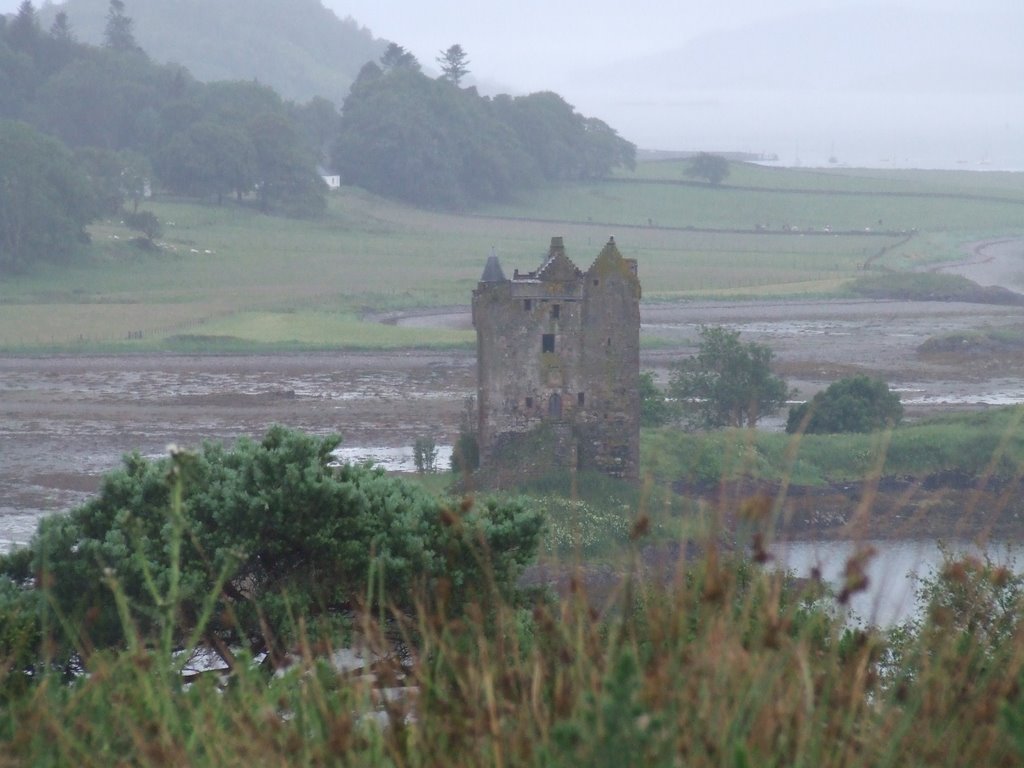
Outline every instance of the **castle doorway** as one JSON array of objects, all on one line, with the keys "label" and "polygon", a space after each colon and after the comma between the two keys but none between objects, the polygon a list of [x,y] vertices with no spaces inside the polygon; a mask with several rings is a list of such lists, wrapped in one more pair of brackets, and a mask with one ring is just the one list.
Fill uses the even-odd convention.
[{"label": "castle doorway", "polygon": [[562,401],[560,396],[558,393],[554,393],[549,397],[548,404],[548,416],[552,418],[561,418],[562,414]]}]

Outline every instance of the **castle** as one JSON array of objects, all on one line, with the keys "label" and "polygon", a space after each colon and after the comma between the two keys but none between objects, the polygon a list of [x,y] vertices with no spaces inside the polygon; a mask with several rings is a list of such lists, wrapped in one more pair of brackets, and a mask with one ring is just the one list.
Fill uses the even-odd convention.
[{"label": "castle", "polygon": [[612,237],[585,273],[568,258],[561,236],[553,238],[545,261],[533,272],[506,277],[496,256],[489,257],[472,301],[473,322],[477,332],[478,414],[477,437],[482,468],[493,467],[499,456],[535,449],[529,436],[544,434],[557,467],[573,470],[591,470],[626,479],[636,479],[639,466],[639,301],[641,292],[635,259],[623,259]]}]

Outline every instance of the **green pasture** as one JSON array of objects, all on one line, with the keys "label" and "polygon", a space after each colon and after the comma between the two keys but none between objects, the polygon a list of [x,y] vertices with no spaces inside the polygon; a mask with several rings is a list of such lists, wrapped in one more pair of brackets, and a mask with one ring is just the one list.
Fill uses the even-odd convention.
[{"label": "green pasture", "polygon": [[[349,188],[331,196],[327,215],[312,221],[267,217],[247,207],[203,205],[161,198],[148,204],[164,225],[157,249],[141,249],[118,220],[93,224],[88,257],[69,265],[45,265],[28,274],[0,276],[0,349],[9,351],[82,350],[149,350],[165,348],[381,347],[471,344],[472,332],[381,325],[374,313],[424,307],[467,306],[487,255],[494,249],[507,272],[532,270],[543,259],[551,235],[564,235],[570,256],[585,270],[611,234],[626,257],[638,259],[645,300],[839,295],[850,280],[874,269],[905,269],[960,257],[966,243],[988,237],[1019,234],[1024,212],[1024,174],[1007,174],[778,169],[736,164],[722,188],[673,183],[682,178],[683,162],[651,162],[621,180],[562,185],[543,190],[518,203],[462,214],[420,210]],[[801,231],[781,233],[783,223]]]},{"label": "green pasture", "polygon": [[[820,168],[794,168],[745,163],[730,163],[730,175],[722,182],[724,187],[741,186],[765,188],[782,192],[798,190],[873,195],[940,195],[998,197],[1024,201],[1024,183],[1019,172],[982,172],[962,170],[903,170],[847,168],[840,166]],[[633,172],[621,169],[615,174],[617,178],[695,183],[702,183],[685,173],[690,161],[675,159],[641,162]]]},{"label": "green pasture", "polygon": [[1007,407],[979,413],[946,416],[874,434],[792,435],[751,430],[728,430],[709,433],[689,433],[673,428],[643,431],[641,463],[656,483],[669,483],[681,479],[694,483],[710,484],[746,477],[769,481],[811,485],[861,481],[884,475],[908,478],[920,478],[953,470],[975,478],[995,477],[1007,480],[1019,478],[1024,469],[1024,435],[1021,430],[1024,407]]},{"label": "green pasture", "polygon": [[[991,199],[966,193],[962,196],[859,194],[829,194],[821,192],[794,192],[776,188],[735,187],[729,182],[717,187],[624,178],[614,182],[603,181],[544,189],[517,204],[490,207],[487,211],[500,215],[543,219],[599,222],[609,225],[755,230],[759,225],[773,232],[796,228],[802,233],[830,231],[871,233],[881,231],[976,231],[996,235],[1020,230],[1017,223],[1024,212],[1024,193],[1015,198]],[[937,186],[932,191],[943,195],[957,192]]]}]

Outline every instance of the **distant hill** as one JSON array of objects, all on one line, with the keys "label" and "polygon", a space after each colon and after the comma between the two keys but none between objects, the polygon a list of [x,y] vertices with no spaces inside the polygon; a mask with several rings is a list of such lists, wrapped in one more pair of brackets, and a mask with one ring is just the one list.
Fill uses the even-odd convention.
[{"label": "distant hill", "polygon": [[[133,19],[137,43],[156,61],[182,63],[199,80],[255,80],[271,86],[288,99],[305,102],[314,96],[324,96],[340,106],[361,66],[379,57],[387,44],[351,18],[341,19],[316,0],[125,0],[125,13]],[[100,43],[109,5],[108,0],[67,0],[62,4],[47,3],[39,10],[42,26],[47,29],[58,11],[65,11],[75,36],[83,42]]]}]

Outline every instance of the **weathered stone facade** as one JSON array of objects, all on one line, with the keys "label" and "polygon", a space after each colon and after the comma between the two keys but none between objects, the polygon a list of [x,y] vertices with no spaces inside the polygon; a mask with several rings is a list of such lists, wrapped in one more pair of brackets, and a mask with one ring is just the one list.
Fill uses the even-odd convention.
[{"label": "weathered stone facade", "polygon": [[612,238],[585,273],[568,258],[561,237],[554,237],[545,261],[534,271],[506,278],[496,257],[491,255],[473,297],[473,320],[477,333],[478,375],[478,440],[482,467],[488,469],[502,450],[530,449],[530,436],[544,432],[553,443],[554,464],[567,469],[594,470],[619,478],[636,479],[639,465],[639,301],[641,293],[636,261],[622,257]]}]

